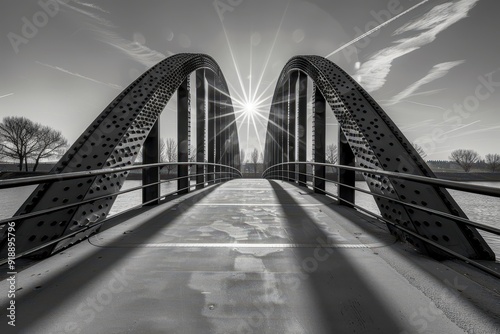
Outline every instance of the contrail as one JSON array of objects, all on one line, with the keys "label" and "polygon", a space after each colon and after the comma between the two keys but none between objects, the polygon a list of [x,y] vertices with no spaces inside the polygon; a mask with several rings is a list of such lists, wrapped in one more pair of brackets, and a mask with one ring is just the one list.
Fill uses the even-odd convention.
[{"label": "contrail", "polygon": [[69,71],[60,67],[54,66],[37,61],[35,62],[41,65],[52,69],[57,70],[70,75],[76,77],[90,81],[96,83],[110,87],[114,89],[120,90],[124,89],[123,87],[115,84],[107,83],[87,77],[78,73],[72,72]]},{"label": "contrail", "polygon": [[0,99],[14,95],[14,93],[10,93],[2,96],[0,96]]},{"label": "contrail", "polygon": [[462,129],[470,126],[479,122],[481,121],[479,120],[472,122],[468,124],[463,125],[459,127],[448,131],[443,133],[443,135],[445,135]]},{"label": "contrail", "polygon": [[403,12],[388,20],[382,23],[376,27],[361,35],[349,42],[340,47],[326,56],[325,58],[329,58],[330,57],[336,53],[357,42],[362,39],[370,35],[374,32],[378,30],[392,22],[417,8],[423,4],[429,1],[430,0],[424,0]]}]

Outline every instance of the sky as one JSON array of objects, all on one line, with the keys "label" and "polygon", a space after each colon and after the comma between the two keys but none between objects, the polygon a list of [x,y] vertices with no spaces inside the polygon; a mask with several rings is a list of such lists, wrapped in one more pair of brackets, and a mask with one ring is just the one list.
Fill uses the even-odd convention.
[{"label": "sky", "polygon": [[[429,160],[447,160],[452,150],[460,148],[476,150],[480,155],[499,153],[500,117],[500,43],[498,39],[500,24],[496,14],[500,9],[499,0],[229,0],[39,0],[1,0],[0,8],[0,116],[23,116],[62,131],[71,144],[121,91],[142,73],[166,57],[179,53],[204,53],[216,58],[229,84],[237,112],[241,147],[250,152],[255,148],[262,149],[271,99],[279,73],[288,60],[295,55],[322,55],[338,64],[368,91],[402,130],[407,138],[423,147]],[[162,114],[162,137],[175,137],[175,98]],[[335,142],[336,121],[331,113],[328,120],[329,141]]]}]

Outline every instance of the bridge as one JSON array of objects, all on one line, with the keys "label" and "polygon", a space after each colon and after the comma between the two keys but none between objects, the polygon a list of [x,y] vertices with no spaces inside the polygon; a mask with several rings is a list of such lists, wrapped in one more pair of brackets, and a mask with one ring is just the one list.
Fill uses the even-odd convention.
[{"label": "bridge", "polygon": [[[278,79],[271,106],[265,142],[264,171],[261,179],[242,179],[238,130],[227,83],[216,61],[205,54],[180,54],[167,58],[143,74],[111,102],[64,155],[49,175],[0,181],[0,189],[38,185],[14,216],[0,221],[3,236],[0,242],[2,333],[357,333],[497,333],[500,326],[499,268],[494,252],[479,231],[499,235],[500,228],[470,220],[446,189],[500,197],[499,189],[437,179],[390,117],[346,72],[325,58],[314,56],[296,56],[287,63]],[[159,151],[159,116],[173,95],[177,94],[178,163],[161,163]],[[326,120],[327,104],[339,123],[339,164],[325,164]],[[142,203],[117,215],[108,215],[117,196],[133,191],[142,191]],[[307,83],[313,82],[312,162],[307,160]],[[381,213],[374,213],[356,204],[355,190],[372,195]],[[142,171],[142,186],[122,189],[126,178],[134,171]],[[162,180],[161,169],[174,166],[178,172],[173,180]],[[189,161],[192,133],[196,133],[196,161]],[[175,182],[177,188],[166,194],[161,192],[162,184]],[[356,187],[356,175],[362,175],[369,190]],[[191,103],[197,103],[196,114],[191,116]],[[193,72],[196,83],[189,82]],[[142,163],[135,162],[142,154]]]}]

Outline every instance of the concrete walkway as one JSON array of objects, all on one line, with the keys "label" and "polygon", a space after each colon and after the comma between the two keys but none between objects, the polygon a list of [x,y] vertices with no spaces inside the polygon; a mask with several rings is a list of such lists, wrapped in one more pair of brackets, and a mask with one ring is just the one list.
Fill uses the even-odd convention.
[{"label": "concrete walkway", "polygon": [[[309,190],[280,181],[240,179],[224,183],[136,214],[119,225],[112,226],[90,239],[31,266],[18,274],[16,329],[8,327],[5,315],[1,318],[0,333],[320,333],[499,333],[499,282],[453,261],[438,262],[421,255],[397,242],[384,226],[353,210],[334,205],[334,200],[312,194]],[[5,279],[1,284],[2,315],[7,308]]]}]

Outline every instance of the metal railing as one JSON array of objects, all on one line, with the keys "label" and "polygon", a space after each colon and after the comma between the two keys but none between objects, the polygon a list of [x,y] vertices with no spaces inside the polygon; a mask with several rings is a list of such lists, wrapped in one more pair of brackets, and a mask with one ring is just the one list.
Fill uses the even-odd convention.
[{"label": "metal railing", "polygon": [[[241,171],[233,167],[225,165],[213,163],[183,162],[175,162],[173,163],[159,163],[126,167],[105,169],[80,172],[63,173],[12,179],[0,180],[0,189],[16,188],[24,186],[78,179],[122,172],[129,172],[135,170],[142,170],[156,167],[160,169],[167,166],[186,166],[190,167],[203,166],[205,169],[204,173],[194,174],[162,180],[92,198],[43,210],[36,211],[7,218],[0,220],[0,232],[4,234],[3,226],[13,222],[44,215],[53,212],[112,197],[117,196],[150,187],[173,181],[187,179],[188,186],[162,195],[122,211],[107,218],[68,234],[23,252],[17,253],[15,259],[29,255],[42,249],[73,237],[78,234],[94,228],[106,222],[119,216],[142,207],[168,198],[179,193],[183,193],[195,187],[215,184],[242,177]],[[191,184],[190,179],[204,175],[204,181],[201,183]],[[0,266],[8,263],[8,258],[0,259]],[[208,167],[213,167],[214,171],[210,172]]]},{"label": "metal railing", "polygon": [[[263,178],[274,179],[279,179],[287,181],[299,181],[298,176],[303,175],[306,179],[309,177],[334,184],[377,197],[383,198],[408,207],[454,220],[476,228],[496,235],[500,235],[500,228],[473,221],[468,219],[425,207],[417,204],[408,203],[398,199],[369,191],[352,185],[350,185],[326,178],[314,176],[314,174],[306,171],[306,173],[300,172],[295,166],[292,170],[288,166],[308,165],[314,167],[330,167],[338,171],[345,170],[367,174],[372,174],[405,180],[417,182],[429,185],[500,198],[500,188],[496,188],[478,185],[466,184],[459,182],[421,176],[356,167],[324,163],[304,162],[285,162],[268,167],[262,174]],[[307,181],[303,186],[310,187],[351,206],[424,242],[435,247],[444,252],[477,268],[486,272],[495,277],[500,278],[500,273],[483,264],[468,258],[419,234],[385,218],[378,214],[371,211],[326,190],[327,189],[315,187],[314,181],[310,184]]]}]

